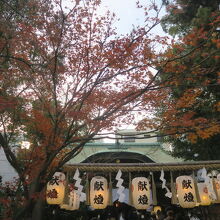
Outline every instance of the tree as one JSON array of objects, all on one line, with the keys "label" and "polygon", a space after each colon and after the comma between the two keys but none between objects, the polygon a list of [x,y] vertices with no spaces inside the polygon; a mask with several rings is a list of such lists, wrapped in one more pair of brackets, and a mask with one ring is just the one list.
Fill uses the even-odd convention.
[{"label": "tree", "polygon": [[163,135],[171,135],[164,140],[171,142],[174,148],[172,155],[178,157],[182,157],[188,160],[213,160],[220,159],[218,152],[218,144],[220,136],[220,101],[219,72],[220,68],[219,63],[219,45],[219,32],[218,34],[219,20],[218,1],[190,1],[178,0],[176,4],[168,5],[168,13],[162,20],[166,31],[180,37],[171,47],[166,50],[164,57],[177,57],[161,70],[160,80],[166,90],[157,96],[163,97],[163,102],[155,103],[154,107],[157,108],[156,126],[158,127]]},{"label": "tree", "polygon": [[[84,145],[103,129],[109,129],[115,125],[120,116],[127,116],[123,121],[130,124],[134,117],[132,110],[140,105],[142,94],[150,92],[154,87],[155,77],[150,68],[156,62],[157,58],[154,48],[154,43],[160,41],[160,38],[152,38],[149,34],[152,28],[158,24],[159,20],[147,18],[145,26],[134,28],[128,35],[118,36],[112,25],[115,16],[108,13],[104,16],[98,16],[97,11],[100,4],[100,0],[92,0],[84,1],[76,0],[71,2],[71,6],[64,7],[61,1],[52,0],[6,1],[1,1],[0,29],[1,97],[9,102],[0,108],[0,143],[10,164],[14,167],[19,177],[18,186],[24,193],[17,199],[18,213],[12,213],[14,219],[41,219],[41,213],[39,209],[42,205],[46,183],[52,178],[53,174],[67,162],[81,151]],[[31,143],[30,149],[24,153],[16,143],[17,138],[22,138]],[[154,8],[157,17],[159,12],[155,6]]]},{"label": "tree", "polygon": [[[3,1],[0,2],[1,20],[0,36],[1,50],[1,71],[8,68],[7,57],[7,55],[9,51],[8,44],[5,42],[10,38],[10,34],[9,32],[7,33],[4,31],[6,27],[6,23],[2,22],[6,20],[9,25],[9,21],[10,21],[18,19],[18,14],[23,13],[25,11],[23,7],[25,3],[25,0],[24,1],[20,1],[19,5],[17,1],[13,0],[5,2]],[[6,109],[8,108],[9,109],[14,106],[15,102],[15,99],[7,94],[3,88],[1,88],[5,85],[1,84],[0,97],[0,110]],[[11,21],[10,26],[11,29],[15,28],[16,22],[12,22]],[[3,76],[1,73],[0,79],[2,82]],[[15,10],[16,7],[16,12]]]},{"label": "tree", "polygon": [[219,1],[217,0],[200,0],[196,1],[180,0],[165,0],[163,1],[167,8],[167,13],[161,20],[161,24],[163,28],[164,31],[172,35],[183,35],[189,33],[192,29],[192,28],[197,22],[197,18],[201,19],[200,22],[201,24],[201,21],[208,21],[210,13],[214,12],[218,9],[219,5]]},{"label": "tree", "polygon": [[205,139],[201,138],[197,138],[199,139],[194,143],[190,142],[187,138],[181,137],[183,138],[169,138],[168,141],[172,143],[174,147],[173,146],[173,150],[171,154],[176,157],[183,158],[186,160],[197,160],[201,161],[212,160],[219,160],[219,149],[218,145],[219,141],[219,135],[214,135],[210,138]]}]

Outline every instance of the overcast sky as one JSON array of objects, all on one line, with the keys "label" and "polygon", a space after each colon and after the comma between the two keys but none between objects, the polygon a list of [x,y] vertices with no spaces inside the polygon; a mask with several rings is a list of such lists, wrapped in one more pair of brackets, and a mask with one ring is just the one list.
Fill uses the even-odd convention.
[{"label": "overcast sky", "polygon": [[[102,0],[102,8],[103,12],[108,8],[112,13],[113,11],[120,20],[116,23],[117,30],[118,28],[118,33],[124,34],[128,32],[132,29],[132,24],[136,25],[140,25],[144,23],[144,19],[143,12],[142,10],[136,8],[136,0]],[[161,27],[157,27],[155,31],[159,33],[157,34],[161,34],[163,33]],[[150,4],[151,0],[141,0],[139,1],[146,4]],[[156,0],[157,4],[161,4],[161,0]],[[162,11],[161,15],[163,15],[165,11]]]},{"label": "overcast sky", "polygon": [[[101,5],[99,9],[99,10],[101,14],[105,13],[108,9],[116,14],[117,18],[121,19],[114,24],[117,28],[117,32],[120,34],[124,34],[128,33],[132,29],[132,25],[136,25],[135,26],[139,25],[141,26],[144,22],[144,15],[143,10],[139,9],[137,9],[136,4],[136,0],[101,0]],[[162,0],[140,0],[138,1],[145,5],[149,5],[152,1],[156,2],[157,5],[160,5]],[[70,2],[73,0],[63,0],[63,5],[71,8],[72,3]],[[161,27],[158,24],[158,27],[154,29],[157,31],[153,32],[159,34],[164,34]],[[161,17],[165,13],[163,9],[161,13]]]}]

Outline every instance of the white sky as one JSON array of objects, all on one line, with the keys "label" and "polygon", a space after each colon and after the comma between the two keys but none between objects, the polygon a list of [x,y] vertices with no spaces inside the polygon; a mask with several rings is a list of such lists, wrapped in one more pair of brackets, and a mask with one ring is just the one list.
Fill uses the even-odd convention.
[{"label": "white sky", "polygon": [[[140,25],[144,23],[144,18],[143,11],[139,9],[136,8],[136,0],[102,0],[102,9],[104,12],[107,8],[108,9],[116,14],[117,18],[121,19],[115,24],[117,28],[117,32],[121,34],[124,34],[130,31],[132,27],[132,24],[136,25]],[[156,33],[159,34],[163,34],[162,28],[159,25],[156,29]],[[138,0],[142,3],[146,4],[150,4],[152,0]],[[161,0],[155,0],[155,2],[159,5],[161,4]],[[164,13],[164,9],[161,13],[162,16]]]},{"label": "white sky", "polygon": [[[138,25],[142,25],[144,22],[144,17],[143,10],[141,9],[137,9],[136,4],[136,0],[101,0],[100,13],[101,14],[106,13],[104,12],[108,10],[115,13],[117,18],[121,19],[114,24],[117,28],[117,32],[120,34],[124,34],[128,33],[131,29],[133,25],[137,26]],[[162,0],[140,0],[138,1],[144,5],[149,5],[152,3],[150,2],[154,2],[159,6],[160,6]],[[64,8],[66,6],[71,8],[72,3],[70,3],[74,0],[63,0],[63,4]],[[154,33],[161,35],[164,34],[161,27],[159,26],[155,29]],[[160,16],[164,15],[165,11],[163,9],[160,14],[162,15]],[[85,1],[87,0],[82,0]]]},{"label": "white sky", "polygon": [[116,25],[120,33],[126,33],[132,28],[132,24],[139,25],[140,25],[143,23],[144,19],[140,12],[141,11],[137,9],[136,6],[135,0],[103,0],[102,4],[103,6],[103,10],[105,10],[105,8],[109,8],[110,11],[115,13],[118,18],[120,19],[117,23]]}]

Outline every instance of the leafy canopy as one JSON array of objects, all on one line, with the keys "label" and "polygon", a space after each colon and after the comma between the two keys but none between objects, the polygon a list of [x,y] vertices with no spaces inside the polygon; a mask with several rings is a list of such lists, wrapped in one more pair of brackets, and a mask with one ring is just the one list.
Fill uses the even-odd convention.
[{"label": "leafy canopy", "polygon": [[[21,203],[22,207],[17,214],[18,219],[25,215],[29,217],[47,182],[57,170],[82,150],[83,146],[97,134],[105,129],[110,129],[121,121],[119,116],[123,116],[123,123],[130,123],[134,120],[133,110],[144,106],[140,97],[145,93],[151,94],[152,90],[155,86],[154,82],[155,76],[151,69],[157,61],[157,55],[154,47],[155,43],[164,42],[165,39],[151,37],[150,30],[159,23],[158,16],[159,10],[155,7],[150,8],[156,10],[156,17],[152,18],[146,17],[146,23],[141,27],[135,27],[128,35],[118,36],[113,26],[116,17],[109,12],[101,17],[98,11],[100,0],[89,0],[85,1],[73,0],[69,6],[65,7],[60,0],[24,0],[18,1],[13,0],[9,1],[1,1],[0,26],[0,47],[1,79],[0,98],[1,105],[0,112],[0,144],[4,151],[9,162],[17,172],[19,176],[20,185],[24,192]],[[17,139],[31,142],[30,150],[25,150],[17,146]],[[139,8],[145,12],[149,9],[138,4]],[[32,219],[37,218],[38,214],[34,213]]]}]

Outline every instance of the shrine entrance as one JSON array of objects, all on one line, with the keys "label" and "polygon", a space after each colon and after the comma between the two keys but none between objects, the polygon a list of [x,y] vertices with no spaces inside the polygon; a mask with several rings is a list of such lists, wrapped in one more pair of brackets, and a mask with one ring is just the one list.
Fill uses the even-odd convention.
[{"label": "shrine entrance", "polygon": [[[138,163],[127,163],[126,159],[121,158],[119,153],[117,156],[118,163],[86,163],[86,162],[78,164],[68,164],[63,168],[63,172],[68,175],[69,180],[74,181],[74,174],[78,169],[79,173],[79,178],[83,189],[83,193],[89,193],[89,189],[88,184],[94,176],[101,176],[107,179],[111,196],[107,207],[103,209],[95,209],[91,207],[91,202],[87,195],[86,201],[80,203],[80,208],[77,210],[71,211],[60,209],[59,205],[52,206],[48,206],[48,219],[53,216],[53,219],[78,219],[83,220],[96,219],[115,220],[156,219],[156,215],[166,215],[168,210],[172,210],[175,215],[178,213],[185,216],[185,219],[189,219],[189,216],[196,216],[201,220],[218,220],[220,215],[219,210],[219,200],[206,206],[199,205],[188,208],[182,208],[180,203],[177,199],[177,191],[175,181],[178,176],[192,176],[193,181],[197,181],[196,177],[198,169],[206,169],[207,171],[218,170],[220,169],[220,161],[195,162],[187,163],[147,163],[141,162],[138,157]],[[146,201],[149,202],[149,207],[144,210],[139,210],[134,207],[133,201],[130,196],[132,191],[131,180],[137,177],[145,177],[149,180],[151,195]],[[121,186],[124,187],[123,192],[125,195],[123,201],[120,201],[118,192],[118,180],[117,176],[119,169],[122,175],[120,176]],[[194,194],[191,200],[186,200],[186,202],[192,202],[195,198],[198,203],[198,194]],[[195,183],[183,180],[189,183],[187,188],[192,188]],[[154,211],[158,207],[159,212]],[[214,191],[217,195],[218,198],[218,192]],[[215,176],[210,178],[214,180]],[[103,159],[106,155],[102,155]]]},{"label": "shrine entrance", "polygon": [[115,151],[117,152],[103,152],[94,154],[83,161],[81,162],[84,163],[154,163],[154,161],[147,156],[139,153],[131,152],[121,152]]}]

